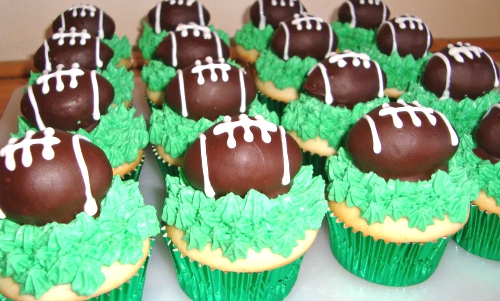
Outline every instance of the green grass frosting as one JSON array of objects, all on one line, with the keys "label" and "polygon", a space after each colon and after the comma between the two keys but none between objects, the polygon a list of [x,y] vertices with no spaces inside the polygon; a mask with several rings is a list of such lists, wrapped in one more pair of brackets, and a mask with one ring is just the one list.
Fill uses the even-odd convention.
[{"label": "green grass frosting", "polygon": [[338,49],[342,52],[345,50],[350,50],[356,52],[365,52],[368,47],[376,43],[376,30],[371,30],[357,27],[355,28],[351,28],[349,23],[342,23],[338,21],[330,23],[335,33],[338,37]]},{"label": "green grass frosting", "polygon": [[102,42],[109,46],[109,47],[113,49],[114,53],[114,57],[110,60],[109,64],[113,66],[116,66],[121,58],[127,59],[131,59],[132,49],[129,39],[125,36],[121,38],[119,38],[115,33],[111,39],[103,39]]},{"label": "green grass frosting", "polygon": [[237,45],[240,45],[247,50],[255,49],[259,52],[269,48],[270,42],[272,37],[274,33],[274,29],[269,24],[262,30],[254,26],[251,21],[248,23],[243,25],[242,29],[236,31],[235,35],[234,40]]}]

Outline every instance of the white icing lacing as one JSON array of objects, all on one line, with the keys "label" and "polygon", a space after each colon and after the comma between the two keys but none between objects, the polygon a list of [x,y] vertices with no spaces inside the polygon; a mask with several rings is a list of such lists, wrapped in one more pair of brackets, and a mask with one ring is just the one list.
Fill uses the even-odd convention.
[{"label": "white icing lacing", "polygon": [[96,214],[98,210],[97,203],[91,192],[89,175],[87,166],[85,161],[83,157],[82,151],[80,145],[80,139],[88,141],[86,137],[79,135],[74,135],[72,138],[73,149],[84,183],[85,189],[86,201],[84,205],[84,212],[90,216],[92,216]]},{"label": "white icing lacing", "polygon": [[253,142],[254,137],[250,129],[251,125],[259,128],[261,132],[261,138],[263,142],[267,143],[271,143],[271,137],[269,132],[277,132],[277,126],[270,122],[265,120],[262,116],[258,115],[254,116],[255,120],[251,119],[245,114],[240,114],[237,121],[231,121],[231,116],[225,116],[223,122],[214,127],[213,132],[214,135],[219,135],[223,133],[227,133],[228,135],[227,146],[230,148],[236,148],[236,141],[234,137],[234,130],[239,127],[242,127],[244,130],[244,140],[247,142]]},{"label": "white icing lacing", "polygon": [[18,143],[19,139],[15,138],[9,139],[8,144],[0,150],[0,157],[5,157],[5,166],[10,171],[14,171],[16,168],[16,163],[14,157],[14,152],[22,148],[21,162],[23,166],[27,168],[31,166],[33,159],[30,147],[33,145],[43,145],[42,156],[45,160],[51,160],[54,158],[55,154],[52,146],[60,143],[60,139],[54,136],[55,130],[49,127],[43,131],[44,137],[35,139],[31,139],[35,133],[32,129],[27,131],[23,140]]},{"label": "white icing lacing", "polygon": [[222,80],[226,83],[229,79],[228,72],[232,67],[228,64],[223,62],[217,63],[213,63],[213,59],[211,57],[207,57],[205,61],[209,64],[201,64],[201,60],[197,60],[195,63],[196,66],[192,69],[191,73],[198,73],[198,77],[197,82],[200,85],[204,85],[205,81],[203,74],[203,70],[210,70],[211,74],[210,79],[214,82],[218,81],[218,76],[215,70],[220,70],[222,74]]},{"label": "white icing lacing", "polygon": [[367,3],[371,5],[379,5],[381,4],[381,0],[369,0],[366,2],[365,0],[361,0],[358,2],[362,5],[366,4]]},{"label": "white icing lacing", "polygon": [[193,35],[193,36],[198,37],[200,36],[200,33],[203,33],[203,38],[206,39],[211,39],[212,37],[210,28],[206,26],[199,25],[193,22],[191,22],[187,24],[180,24],[176,27],[175,32],[180,32],[182,37],[187,37],[188,35],[188,31],[192,29]]},{"label": "white icing lacing", "polygon": [[80,32],[77,32],[75,27],[71,27],[69,32],[64,32],[64,29],[60,28],[58,33],[54,33],[52,36],[52,40],[58,40],[58,45],[64,45],[64,39],[66,38],[70,38],[69,45],[75,45],[76,41],[76,38],[80,38],[80,45],[85,45],[87,41],[87,40],[91,39],[91,35],[88,33],[86,29],[84,29]]},{"label": "white icing lacing", "polygon": [[78,15],[78,9],[81,9],[80,13],[80,17],[85,17],[87,13],[88,10],[90,17],[94,17],[97,10],[96,7],[91,4],[80,4],[82,5],[73,6],[68,9],[68,11],[72,11],[72,17],[77,17]]},{"label": "white icing lacing", "polygon": [[206,136],[202,133],[199,134],[200,144],[200,152],[202,164],[202,170],[204,182],[204,191],[207,197],[213,197],[215,196],[215,192],[210,182],[209,175],[208,165],[208,161],[206,151]]},{"label": "white icing lacing", "polygon": [[342,53],[343,54],[338,54],[334,52],[331,53],[329,58],[328,61],[330,64],[338,64],[339,68],[344,68],[348,64],[346,60],[344,59],[348,58],[352,58],[352,62],[353,66],[358,67],[360,66],[362,61],[362,63],[364,68],[368,69],[371,65],[371,61],[369,56],[367,54],[363,53],[358,53],[347,50]]},{"label": "white icing lacing", "polygon": [[453,57],[454,57],[456,61],[460,63],[464,63],[464,59],[462,56],[462,54],[466,56],[473,61],[474,57],[474,53],[479,59],[483,53],[487,56],[492,66],[495,77],[494,87],[499,87],[499,76],[496,70],[496,65],[494,61],[488,53],[481,48],[476,46],[472,46],[468,43],[457,42],[458,47],[452,44],[448,44],[448,54]]},{"label": "white icing lacing", "polygon": [[62,81],[62,76],[71,76],[70,84],[70,88],[75,88],[78,86],[78,82],[76,78],[78,76],[82,76],[85,72],[79,68],[79,64],[75,63],[72,65],[72,69],[67,70],[63,70],[64,65],[60,64],[56,67],[57,71],[51,73],[47,70],[43,71],[41,76],[36,79],[36,84],[42,84],[42,93],[45,94],[49,93],[50,89],[48,81],[52,78],[56,78],[56,89],[59,93],[64,90],[64,84]]},{"label": "white icing lacing", "polygon": [[310,31],[313,27],[312,22],[316,22],[316,30],[319,31],[322,29],[322,25],[324,22],[322,18],[316,17],[311,16],[304,12],[305,13],[298,14],[294,14],[294,19],[291,23],[291,24],[296,26],[297,30],[300,31],[304,28],[303,27],[302,23],[306,24],[305,28]]},{"label": "white icing lacing", "polygon": [[170,5],[176,5],[176,4],[180,6],[185,4],[184,3],[185,1],[186,5],[186,6],[190,6],[196,1],[194,0],[185,0],[187,1],[181,0],[163,0],[166,2],[168,1]]},{"label": "white icing lacing", "polygon": [[[265,28],[266,24],[266,16],[265,16],[263,0],[258,0],[259,14],[259,29],[262,30]],[[288,5],[290,7],[294,7],[296,2],[300,3],[299,4],[299,13],[301,14],[304,12],[302,3],[297,0],[289,0]],[[272,0],[271,2],[271,6],[276,6],[278,5],[278,1],[276,0]],[[280,5],[283,7],[287,6],[286,5],[286,0],[280,0]]]},{"label": "white icing lacing", "polygon": [[[355,11],[354,4],[350,1],[346,1],[346,2],[349,7],[351,15],[351,19],[350,26],[351,28],[355,28],[357,24],[356,12]],[[364,6],[367,2],[369,5],[375,5],[377,6],[381,4],[381,0],[369,0],[366,2],[365,0],[360,0],[359,3]],[[383,13],[382,22],[386,20],[386,7],[387,6],[383,5]]]},{"label": "white icing lacing", "polygon": [[402,16],[400,16],[395,18],[395,23],[398,24],[400,29],[406,29],[407,27],[406,22],[408,23],[409,27],[411,30],[415,30],[417,27],[420,31],[424,30],[425,25],[421,19],[417,17],[406,14]]}]

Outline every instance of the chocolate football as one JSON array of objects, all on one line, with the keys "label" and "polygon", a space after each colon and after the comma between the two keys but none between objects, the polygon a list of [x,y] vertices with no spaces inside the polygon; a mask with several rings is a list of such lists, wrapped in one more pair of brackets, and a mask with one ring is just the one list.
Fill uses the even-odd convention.
[{"label": "chocolate football", "polygon": [[204,118],[214,121],[221,115],[236,115],[247,112],[249,106],[256,96],[257,90],[254,82],[251,76],[247,74],[243,68],[237,68],[229,64],[222,62],[213,62],[209,57],[204,64],[199,61],[187,68],[182,70],[178,70],[177,74],[169,83],[165,91],[165,103],[173,110],[179,114],[190,119],[197,120]]},{"label": "chocolate football", "polygon": [[167,1],[161,1],[152,9],[148,12],[148,19],[149,23],[153,28],[155,33],[158,34],[163,30],[167,31],[174,31],[179,24],[187,24],[191,22],[204,26],[209,24],[210,18],[210,14],[201,3],[201,2],[193,0],[171,0]]},{"label": "chocolate football", "polygon": [[0,215],[20,224],[32,224],[40,226],[53,222],[68,223],[72,221],[78,213],[85,212],[92,216],[98,216],[100,205],[111,185],[112,177],[112,169],[108,160],[102,150],[88,141],[84,137],[48,128],[41,132],[28,131],[25,137],[18,139],[12,138],[7,145],[0,150]]},{"label": "chocolate football", "polygon": [[480,123],[476,131],[475,135],[475,139],[477,143],[477,148],[473,150],[476,155],[484,160],[490,160],[491,163],[494,164],[500,161],[500,102],[491,107]]},{"label": "chocolate football", "polygon": [[399,99],[396,103],[386,103],[376,108],[358,120],[348,133],[347,142],[347,149],[352,158],[353,164],[363,172],[373,172],[385,179],[399,179],[405,181],[429,180],[432,174],[439,170],[447,170],[448,162],[455,153],[458,147],[458,138],[454,129],[443,114],[430,108],[423,107],[415,100],[411,105]]},{"label": "chocolate football", "polygon": [[456,44],[449,44],[438,52],[434,53],[427,63],[422,78],[422,83],[426,89],[432,92],[442,99],[450,97],[458,102],[466,97],[475,99],[481,96],[499,86],[499,70],[491,56],[479,47],[464,43],[459,42]]},{"label": "chocolate football", "polygon": [[285,20],[291,17],[295,14],[301,14],[306,11],[301,2],[296,0],[258,0],[251,6],[250,11],[250,17],[252,22],[254,26],[262,30],[267,26],[265,25],[271,25],[275,29],[278,27],[280,22]]},{"label": "chocolate football", "polygon": [[221,40],[217,33],[208,27],[191,23],[189,24],[181,24],[173,31],[169,32],[168,36],[158,45],[156,53],[159,59],[165,64],[179,69],[183,69],[195,63],[196,60],[203,60],[207,57],[211,57],[219,61],[224,61],[230,57],[230,52],[229,47],[225,42]]},{"label": "chocolate football", "polygon": [[297,56],[303,59],[307,57],[311,57],[317,60],[322,60],[328,56],[332,52],[336,49],[338,42],[337,37],[329,24],[320,18],[311,16],[305,13],[301,14],[296,14],[291,18],[282,21],[272,37],[271,46],[275,53],[284,60],[288,60],[290,57]]},{"label": "chocolate football", "polygon": [[28,121],[42,130],[47,127],[51,127],[67,131],[75,131],[81,128],[89,132],[96,127],[100,120],[101,115],[107,113],[109,105],[112,103],[114,96],[114,89],[110,82],[94,70],[80,69],[76,63],[71,69],[67,69],[60,65],[57,66],[55,71],[51,72],[45,70],[33,85],[28,86],[21,100],[21,112]]},{"label": "chocolate football", "polygon": [[338,11],[338,18],[341,23],[349,23],[351,28],[355,28],[376,29],[385,21],[389,18],[390,12],[387,6],[381,0],[348,0],[341,5]]},{"label": "chocolate football", "polygon": [[194,142],[187,150],[184,159],[184,172],[187,179],[192,186],[199,190],[203,190],[208,197],[219,197],[231,192],[243,198],[250,189],[254,189],[272,198],[289,191],[294,177],[300,169],[302,161],[301,151],[294,139],[286,133],[283,127],[274,125],[258,115],[254,118],[246,115],[241,115],[234,117],[226,116],[223,121],[211,127]]},{"label": "chocolate football", "polygon": [[65,31],[73,27],[78,31],[85,29],[92,35],[96,37],[110,39],[113,37],[115,30],[115,24],[112,18],[106,14],[103,10],[91,4],[81,4],[70,8],[61,14],[53,21],[52,28],[53,32],[55,33],[59,32],[60,27]]},{"label": "chocolate football", "polygon": [[432,35],[427,26],[420,18],[408,15],[403,15],[384,22],[379,28],[377,34],[377,45],[379,50],[386,55],[390,55],[396,52],[402,57],[409,55],[413,56],[414,59],[422,58],[426,56],[432,44]]},{"label": "chocolate football", "polygon": [[50,71],[55,70],[57,65],[61,64],[69,67],[74,63],[78,63],[80,67],[93,70],[98,68],[105,69],[115,53],[108,45],[102,43],[100,39],[95,37],[88,33],[85,29],[78,32],[73,26],[68,32],[64,32],[61,28],[59,32],[53,34],[51,38],[45,41],[42,45],[36,52],[34,56],[34,66],[40,71],[46,70]]},{"label": "chocolate football", "polygon": [[366,102],[374,99],[378,97],[383,97],[387,81],[385,74],[377,62],[370,60],[368,54],[345,51],[342,54],[332,53],[330,57],[315,65],[310,71],[307,79],[304,84],[303,89],[316,98],[323,101],[327,104],[344,107],[351,109],[358,103]]}]

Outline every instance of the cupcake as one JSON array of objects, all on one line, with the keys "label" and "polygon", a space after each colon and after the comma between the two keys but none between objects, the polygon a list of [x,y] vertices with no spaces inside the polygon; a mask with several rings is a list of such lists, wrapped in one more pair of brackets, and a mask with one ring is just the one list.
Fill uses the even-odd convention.
[{"label": "cupcake", "polygon": [[27,130],[43,130],[48,127],[52,127],[62,130],[76,132],[88,138],[95,144],[103,149],[112,165],[114,174],[126,179],[133,178],[137,181],[143,161],[143,149],[147,146],[148,136],[145,120],[142,116],[134,117],[135,109],[128,109],[123,105],[113,106],[114,101],[124,93],[119,91],[128,88],[111,82],[95,70],[81,69],[75,63],[71,69],[59,65],[54,72],[45,71],[41,74],[34,74],[21,100],[20,107],[24,118],[20,118],[18,138],[24,135]]},{"label": "cupcake", "polygon": [[0,235],[5,238],[0,251],[0,293],[8,299],[19,300],[84,300],[97,297],[93,300],[130,300],[141,296],[147,261],[151,246],[149,239],[160,231],[154,208],[144,204],[136,181],[121,181],[119,177],[113,177],[110,164],[101,149],[89,142],[84,137],[49,128],[40,132],[28,131],[22,139],[11,139],[7,145],[0,150],[0,216]]},{"label": "cupcake", "polygon": [[340,51],[348,50],[365,52],[368,46],[376,44],[376,30],[380,27],[382,23],[388,20],[390,12],[386,4],[379,0],[374,1],[358,0],[347,0],[339,8],[337,13],[338,17],[338,21],[332,22],[332,26],[339,39],[338,47]]},{"label": "cupcake", "polygon": [[[101,41],[112,49],[114,53],[113,59],[111,64],[118,68],[122,66],[128,69],[132,64],[132,58],[131,60],[132,48],[127,36],[120,38],[115,34],[115,24],[112,18],[101,9],[91,4],[82,4],[71,7],[55,18],[52,24],[52,30],[54,34],[51,39],[54,39],[54,36],[68,35],[74,35],[75,32],[87,33]],[[49,39],[45,45],[46,52],[50,52],[47,46],[50,45],[52,50],[54,46]],[[45,70],[37,67],[40,71]],[[56,61],[55,66],[58,64]]]},{"label": "cupcake", "polygon": [[285,106],[292,100],[298,99],[300,90],[306,78],[308,72],[317,62],[322,60],[337,48],[337,38],[329,24],[323,21],[323,19],[302,13],[282,21],[271,39],[271,49],[262,51],[255,65],[257,73],[256,84],[261,94],[260,100],[281,117]]},{"label": "cupcake", "polygon": [[460,136],[465,134],[472,135],[483,117],[490,107],[500,101],[500,96],[497,91],[499,84],[499,70],[491,56],[481,48],[467,43],[459,42],[455,44],[450,44],[431,56],[423,71],[421,83],[411,85],[409,91],[401,96],[405,100],[417,97],[423,105],[431,107],[442,112],[448,117]]},{"label": "cupcake", "polygon": [[331,56],[315,65],[309,72],[308,76],[303,86],[303,91],[298,100],[292,102],[285,108],[281,123],[291,136],[297,141],[303,152],[304,165],[313,165],[315,175],[321,174],[326,180],[325,163],[327,158],[331,155],[335,155],[351,126],[364,114],[385,102],[389,102],[388,98],[383,96],[386,83],[386,77],[377,62],[370,60],[367,54],[345,51],[341,54],[332,53]]},{"label": "cupcake", "polygon": [[376,44],[372,45],[365,50],[368,55],[374,60],[378,62],[387,76],[387,85],[386,94],[392,98],[398,98],[403,92],[408,90],[409,85],[418,81],[422,73],[426,63],[430,56],[429,50],[433,42],[431,33],[428,27],[420,18],[406,14],[386,21],[378,28],[376,39]]},{"label": "cupcake", "polygon": [[260,0],[254,2],[250,8],[250,22],[243,25],[242,29],[236,31],[234,38],[236,52],[240,61],[248,63],[247,67],[251,68],[263,50],[269,49],[270,42],[275,30],[276,30],[281,22],[291,17],[295,14],[301,14],[307,11],[299,0],[280,0],[280,3],[276,0]]},{"label": "cupcake", "polygon": [[498,136],[500,132],[500,102],[491,107],[482,120],[475,133],[474,139],[469,135],[464,136],[462,142],[465,146],[462,152],[462,161],[457,161],[457,165],[466,167],[471,181],[477,181],[480,192],[478,198],[471,202],[471,214],[468,222],[462,230],[458,232],[454,239],[462,247],[466,250],[476,255],[494,260],[500,260],[500,237],[497,235],[500,230],[500,192],[498,188],[500,185],[500,162],[500,146]]},{"label": "cupcake", "polygon": [[187,150],[180,178],[167,176],[167,196],[161,220],[165,222],[166,238],[178,276],[179,284],[188,297],[194,300],[281,300],[286,297],[294,285],[303,256],[314,240],[326,209],[324,198],[324,181],[319,177],[312,178],[312,167],[301,167],[301,155],[299,147],[283,128],[278,127],[259,116],[253,118],[246,115],[233,117],[226,116],[223,121],[216,124],[203,133]]},{"label": "cupcake", "polygon": [[276,115],[269,112],[257,99],[257,91],[252,78],[245,70],[224,62],[215,62],[209,57],[204,63],[200,61],[183,70],[178,70],[176,75],[169,83],[165,91],[165,104],[162,109],[153,109],[150,121],[150,140],[164,176],[167,174],[178,175],[178,167],[182,167],[183,156],[188,147],[195,141],[199,134],[205,131],[215,123],[221,120],[223,115],[236,115],[242,113],[248,113],[253,116],[259,114],[270,118],[275,124],[279,123]]},{"label": "cupcake", "polygon": [[327,190],[330,210],[328,217],[332,253],[341,265],[350,272],[366,280],[380,284],[394,286],[405,286],[420,283],[429,278],[437,267],[450,238],[463,227],[469,216],[469,202],[477,197],[477,185],[469,181],[464,167],[455,163],[459,139],[444,114],[422,106],[416,101],[410,104],[399,100],[378,107],[362,117],[350,130],[346,142],[347,149],[340,148],[338,155],[329,158],[327,163],[329,182]]}]

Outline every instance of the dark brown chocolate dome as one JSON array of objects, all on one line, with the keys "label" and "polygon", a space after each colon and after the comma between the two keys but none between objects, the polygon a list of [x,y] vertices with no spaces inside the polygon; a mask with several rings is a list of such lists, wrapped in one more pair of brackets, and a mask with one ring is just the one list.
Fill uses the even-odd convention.
[{"label": "dark brown chocolate dome", "polygon": [[399,56],[404,57],[411,54],[415,60],[426,56],[433,42],[432,35],[427,26],[420,18],[408,15],[404,15],[389,20],[383,23],[379,28],[377,35],[377,46],[381,52],[387,55],[397,52]]},{"label": "dark brown chocolate dome", "polygon": [[153,8],[148,12],[148,20],[155,33],[159,34],[162,30],[169,31],[174,31],[179,24],[187,24],[191,22],[205,26],[209,24],[210,18],[210,14],[200,2],[195,0],[171,0],[169,1],[161,1]]},{"label": "dark brown chocolate dome", "polygon": [[386,179],[397,179],[408,181],[428,180],[436,170],[447,170],[448,162],[455,153],[458,147],[458,138],[454,129],[444,115],[430,108],[423,107],[415,101],[411,105],[399,99],[396,103],[388,103],[381,105],[362,117],[352,128],[348,134],[347,141],[347,149],[351,156],[355,166],[364,172],[373,172]]},{"label": "dark brown chocolate dome", "polygon": [[332,53],[330,57],[317,64],[309,73],[308,77],[303,87],[303,89],[313,96],[325,102],[334,106],[344,106],[351,109],[358,103],[366,102],[374,99],[378,97],[383,97],[387,81],[385,74],[376,61],[370,60],[368,54],[345,51],[342,54]]},{"label": "dark brown chocolate dome", "polygon": [[490,160],[491,163],[494,164],[500,161],[500,103],[496,103],[498,104],[493,105],[484,117],[476,131],[475,136],[476,141],[478,146],[474,151],[476,155],[484,160]]},{"label": "dark brown chocolate dome", "polygon": [[264,120],[261,116],[251,117],[241,115],[233,118],[226,116],[223,121],[211,127],[194,142],[186,152],[184,159],[184,170],[186,177],[191,185],[198,190],[204,190],[208,197],[218,197],[232,192],[237,195],[244,197],[250,189],[254,189],[272,198],[289,191],[294,177],[300,169],[302,162],[302,155],[299,147],[293,138],[287,134],[284,129]]},{"label": "dark brown chocolate dome", "polygon": [[85,29],[92,35],[97,37],[109,39],[113,37],[115,30],[115,24],[112,18],[102,11],[103,10],[91,4],[81,4],[70,8],[57,17],[53,22],[52,27],[52,31],[55,33],[59,32],[60,27],[65,31],[73,27],[78,31]]},{"label": "dark brown chocolate dome", "polygon": [[389,18],[390,12],[387,6],[379,0],[348,0],[341,5],[338,11],[338,18],[341,23],[350,23],[350,28],[356,28],[354,27],[369,29],[376,29],[385,21]]},{"label": "dark brown chocolate dome", "polygon": [[49,128],[41,132],[28,131],[25,137],[20,139],[11,139],[7,145],[0,150],[0,212],[9,219],[21,224],[32,224],[40,226],[53,222],[68,223],[72,221],[78,213],[83,212],[93,216],[99,216],[99,205],[106,195],[111,185],[112,177],[112,168],[102,149],[87,141],[84,137]]},{"label": "dark brown chocolate dome", "polygon": [[264,29],[266,25],[270,25],[276,29],[279,25],[280,22],[285,20],[291,17],[295,14],[301,14],[306,11],[301,2],[297,0],[259,0],[254,2],[250,9],[250,17],[252,22],[254,26],[260,29]]}]

